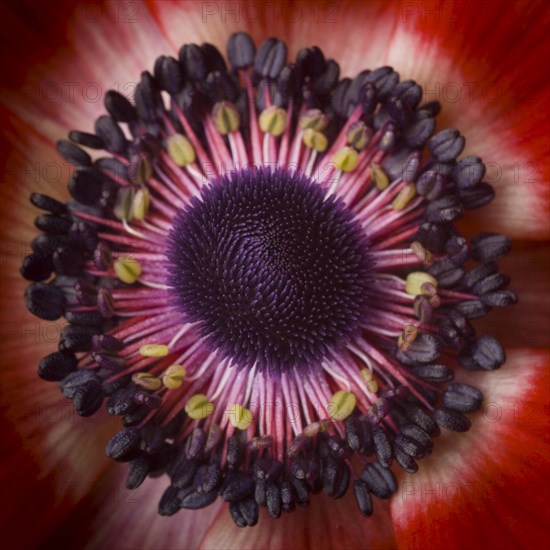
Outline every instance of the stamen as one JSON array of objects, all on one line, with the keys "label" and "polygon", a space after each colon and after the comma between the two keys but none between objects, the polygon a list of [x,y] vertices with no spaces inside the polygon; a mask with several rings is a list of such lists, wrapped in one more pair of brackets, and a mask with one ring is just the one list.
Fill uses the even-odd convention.
[{"label": "stamen", "polygon": [[357,168],[358,162],[358,153],[354,148],[350,147],[343,147],[334,154],[333,158],[333,162],[337,165],[338,169],[344,172],[351,172]]},{"label": "stamen", "polygon": [[147,357],[165,357],[170,351],[168,346],[159,344],[146,344],[139,347],[139,352],[142,356]]},{"label": "stamen", "polygon": [[149,209],[150,202],[149,191],[145,188],[140,188],[136,193],[133,199],[132,204],[132,212],[133,218],[139,221],[143,221]]},{"label": "stamen", "polygon": [[361,369],[361,375],[365,382],[367,388],[370,393],[375,394],[378,392],[379,388],[378,384],[374,377],[372,370],[368,369]]},{"label": "stamen", "polygon": [[303,143],[308,147],[315,150],[317,152],[321,153],[325,151],[328,145],[328,140],[324,134],[311,128],[307,128],[303,133]]},{"label": "stamen", "polygon": [[371,163],[371,177],[378,189],[382,191],[386,189],[389,184],[389,180],[387,176],[380,166],[376,163]]},{"label": "stamen", "polygon": [[423,272],[412,272],[407,275],[407,278],[405,284],[405,291],[412,296],[416,296],[422,294],[427,294],[430,290],[424,285],[428,284],[432,285],[434,289],[437,287],[438,282],[436,278],[427,273]]},{"label": "stamen", "polygon": [[136,384],[148,390],[154,391],[160,388],[162,384],[161,380],[157,378],[151,374],[147,372],[141,372],[139,373],[135,373],[132,377],[132,381]]},{"label": "stamen", "polygon": [[352,147],[358,151],[363,150],[369,143],[372,133],[370,129],[361,121],[359,121],[352,124],[347,130],[346,135],[348,142]]},{"label": "stamen", "polygon": [[114,261],[113,268],[118,278],[123,282],[129,284],[135,283],[141,274],[142,271],[141,266],[138,261],[130,257],[119,257]]},{"label": "stamen", "polygon": [[211,415],[214,410],[214,405],[209,400],[206,395],[202,394],[195,394],[186,401],[185,407],[185,411],[189,417],[195,420],[198,420],[206,418]]},{"label": "stamen", "polygon": [[268,133],[275,137],[282,135],[286,127],[287,115],[285,110],[279,107],[272,106],[263,110],[259,118],[259,126],[262,132]]},{"label": "stamen", "polygon": [[416,189],[414,184],[409,183],[403,187],[399,193],[395,198],[392,203],[392,208],[397,211],[404,210],[416,195]]},{"label": "stamen", "polygon": [[196,156],[193,146],[189,140],[184,136],[178,133],[168,136],[167,143],[167,150],[170,157],[175,164],[180,167],[184,167],[195,162]]},{"label": "stamen", "polygon": [[217,129],[222,135],[226,135],[237,130],[240,124],[240,116],[235,106],[227,101],[222,101],[215,105],[212,112],[212,117]]},{"label": "stamen", "polygon": [[163,373],[162,378],[162,384],[168,389],[174,390],[179,388],[182,384],[186,374],[186,369],[180,365],[175,364],[170,366],[169,366],[167,370]]},{"label": "stamen", "polygon": [[328,414],[333,420],[342,421],[352,414],[356,404],[356,398],[353,393],[340,390],[333,395],[327,407]]},{"label": "stamen", "polygon": [[236,428],[240,430],[247,430],[251,425],[253,421],[253,416],[250,410],[243,407],[238,403],[234,403],[231,407],[228,412],[231,424]]}]

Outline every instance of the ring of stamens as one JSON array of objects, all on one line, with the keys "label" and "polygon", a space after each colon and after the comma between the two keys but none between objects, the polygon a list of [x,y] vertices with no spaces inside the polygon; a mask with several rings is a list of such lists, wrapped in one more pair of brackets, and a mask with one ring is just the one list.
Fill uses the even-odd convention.
[{"label": "ring of stamens", "polygon": [[[126,486],[137,488],[148,475],[169,474],[170,482],[159,504],[160,514],[172,515],[182,508],[200,509],[222,496],[237,526],[255,525],[261,506],[274,518],[309,502],[310,495],[322,490],[334,499],[342,496],[351,484],[361,513],[372,515],[372,497],[389,498],[397,489],[392,463],[413,474],[432,449],[440,428],[466,432],[472,422],[465,414],[480,410],[484,396],[473,386],[452,382],[459,369],[490,371],[505,363],[505,352],[495,337],[477,336],[471,320],[517,300],[495,262],[511,249],[508,238],[487,232],[467,242],[452,224],[466,212],[491,202],[495,190],[482,180],[486,169],[478,156],[459,159],[465,140],[454,128],[433,135],[439,103],[421,104],[421,88],[413,81],[402,81],[390,66],[360,73],[355,79],[339,78],[339,67],[316,47],[300,50],[295,63],[286,63],[286,44],[270,38],[257,51],[248,34],[236,33],[228,42],[229,72],[220,53],[210,44],[183,46],[177,59],[161,56],[152,73],[143,72],[132,103],[113,90],[104,97],[108,114],[97,119],[94,134],[74,131],[57,145],[60,155],[77,166],[68,186],[73,199],[66,204],[35,192],[30,200],[45,212],[34,222],[40,231],[20,271],[31,282],[24,296],[30,312],[46,320],[66,319],[57,350],[39,363],[40,377],[58,382],[81,416],[93,415],[106,400],[107,412],[121,416],[124,428],[108,442],[106,454],[131,465]],[[291,198],[288,206],[272,205],[278,182]],[[80,146],[110,153],[95,160]]]}]

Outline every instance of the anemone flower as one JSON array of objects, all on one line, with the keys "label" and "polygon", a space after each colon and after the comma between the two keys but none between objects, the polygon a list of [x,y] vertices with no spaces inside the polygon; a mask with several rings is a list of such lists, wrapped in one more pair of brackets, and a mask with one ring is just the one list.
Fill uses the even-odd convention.
[{"label": "anemone flower", "polygon": [[3,534],[17,548],[84,545],[93,548],[540,548],[549,546],[548,429],[548,129],[548,9],[543,2],[259,3],[121,1],[103,4],[10,2],[2,5],[3,36],[2,331]]}]

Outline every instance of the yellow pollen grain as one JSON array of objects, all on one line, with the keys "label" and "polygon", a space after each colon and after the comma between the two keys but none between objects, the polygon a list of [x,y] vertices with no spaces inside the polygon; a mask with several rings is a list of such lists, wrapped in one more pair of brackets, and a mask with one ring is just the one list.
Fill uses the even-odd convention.
[{"label": "yellow pollen grain", "polygon": [[365,368],[360,371],[361,376],[365,382],[365,385],[368,391],[373,394],[377,392],[379,388],[377,381],[374,378],[373,372],[369,368]]},{"label": "yellow pollen grain", "polygon": [[146,158],[141,155],[137,161],[137,165],[135,179],[135,183],[139,184],[143,184],[147,182],[152,176],[153,172],[151,162]]},{"label": "yellow pollen grain", "polygon": [[115,260],[113,267],[118,278],[123,282],[129,284],[134,284],[142,273],[141,266],[136,259],[129,257],[120,257]]},{"label": "yellow pollen grain", "polygon": [[181,134],[177,133],[167,137],[167,148],[168,154],[174,163],[178,166],[183,167],[196,161],[196,154],[193,146],[189,139]]},{"label": "yellow pollen grain", "polygon": [[134,194],[133,189],[129,186],[125,187],[120,187],[117,193],[113,210],[115,217],[120,220],[128,220],[128,221],[132,219],[132,210],[133,198]]},{"label": "yellow pollen grain", "polygon": [[315,422],[305,427],[303,431],[304,436],[309,438],[313,437],[318,434],[320,430],[320,426],[318,422]]},{"label": "yellow pollen grain", "polygon": [[367,368],[363,368],[360,372],[361,376],[366,383],[371,382],[369,381],[373,380],[373,374],[371,370]]},{"label": "yellow pollen grain", "polygon": [[350,416],[354,409],[356,404],[356,397],[353,393],[341,390],[333,395],[327,407],[327,412],[332,419],[338,421],[343,421],[349,416]]},{"label": "yellow pollen grain", "polygon": [[300,118],[298,124],[300,128],[304,130],[309,129],[319,132],[323,130],[328,124],[328,120],[327,116],[323,114],[321,110],[315,109],[310,109],[303,114]]},{"label": "yellow pollen grain", "polygon": [[212,118],[216,127],[220,134],[225,135],[237,130],[240,124],[240,117],[237,108],[230,101],[222,101],[215,104],[212,111]]},{"label": "yellow pollen grain", "polygon": [[178,389],[182,384],[186,374],[186,369],[181,365],[176,364],[169,366],[163,374],[162,378],[162,382],[164,386],[168,389]]},{"label": "yellow pollen grain", "polygon": [[416,271],[408,274],[406,279],[405,288],[406,293],[412,296],[416,296],[421,294],[425,294],[425,290],[422,288],[425,283],[431,283],[436,289],[438,283],[436,278],[426,272]]},{"label": "yellow pollen grain", "polygon": [[263,110],[259,118],[259,126],[262,132],[271,134],[276,137],[282,135],[285,129],[287,120],[287,114],[285,110],[279,107],[272,106]]},{"label": "yellow pollen grain", "polygon": [[232,425],[236,428],[240,430],[245,430],[249,428],[253,420],[253,416],[251,411],[238,403],[234,403],[230,408],[228,412],[229,416],[229,420]]},{"label": "yellow pollen grain", "polygon": [[154,391],[160,388],[162,384],[160,379],[149,373],[145,372],[133,373],[132,380],[135,384],[145,388],[146,389]]},{"label": "yellow pollen grain", "polygon": [[349,144],[359,151],[365,148],[368,144],[370,140],[369,130],[366,126],[362,121],[358,121],[350,126],[346,133],[346,137]]},{"label": "yellow pollen grain", "polygon": [[187,400],[185,406],[185,410],[188,415],[191,419],[198,420],[207,418],[212,413],[214,409],[214,405],[209,401],[207,396],[203,394],[195,394]]},{"label": "yellow pollen grain", "polygon": [[143,187],[138,190],[134,196],[132,203],[132,212],[134,219],[139,220],[143,220],[148,212],[150,203],[150,197],[148,189],[145,187]]},{"label": "yellow pollen grain", "polygon": [[142,356],[149,357],[164,357],[169,354],[169,349],[167,345],[159,344],[145,344],[140,347],[139,352]]},{"label": "yellow pollen grain", "polygon": [[358,162],[358,154],[356,150],[351,147],[345,146],[340,149],[335,153],[333,157],[333,161],[341,171],[345,172],[351,172],[357,168]]},{"label": "yellow pollen grain", "polygon": [[414,325],[406,325],[403,330],[403,331],[398,338],[398,348],[402,351],[407,351],[410,347],[412,343],[416,340],[418,333],[418,328]]},{"label": "yellow pollen grain", "polygon": [[324,152],[328,146],[328,140],[324,134],[320,132],[314,130],[308,127],[303,134],[303,143],[308,147],[313,149],[318,152]]},{"label": "yellow pollen grain", "polygon": [[388,177],[379,164],[373,163],[370,167],[371,174],[371,178],[374,182],[376,186],[379,190],[383,190],[387,188],[389,184],[389,180]]},{"label": "yellow pollen grain", "polygon": [[411,242],[411,248],[413,252],[422,263],[427,266],[431,266],[433,263],[433,254],[428,250],[418,241]]},{"label": "yellow pollen grain", "polygon": [[379,388],[378,384],[376,380],[372,380],[366,384],[367,389],[370,393],[375,394],[378,392]]},{"label": "yellow pollen grain", "polygon": [[413,183],[409,183],[404,186],[395,198],[392,203],[392,208],[397,211],[400,211],[406,208],[406,207],[416,195],[416,188]]}]

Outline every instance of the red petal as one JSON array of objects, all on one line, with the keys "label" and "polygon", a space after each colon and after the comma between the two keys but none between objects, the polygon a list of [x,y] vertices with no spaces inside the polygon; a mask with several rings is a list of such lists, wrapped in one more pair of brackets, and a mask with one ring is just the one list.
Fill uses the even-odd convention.
[{"label": "red petal", "polygon": [[105,1],[101,3],[77,3],[73,6],[62,2],[60,10],[52,4],[41,4],[38,11],[33,1],[16,9],[3,6],[0,14],[6,26],[6,40],[10,47],[3,49],[5,82],[3,101],[10,112],[33,127],[52,142],[65,136],[71,128],[91,132],[95,118],[104,113],[103,98],[108,89],[114,89],[131,98],[143,70],[152,70],[155,58],[169,51],[169,47],[144,3],[140,2],[122,4]]},{"label": "red petal", "polygon": [[466,434],[445,433],[436,441],[434,456],[422,461],[418,474],[402,476],[400,494],[392,501],[391,510],[400,547],[409,549],[430,547],[449,550],[463,548],[545,548],[549,542],[550,499],[548,417],[550,410],[550,374],[548,370],[549,355],[545,354],[525,351],[510,353],[508,363],[498,372],[465,375],[461,378],[481,388],[485,396],[484,409],[473,416],[473,428]]},{"label": "red petal", "polygon": [[[59,170],[60,165],[52,161],[55,149],[42,141],[32,130],[14,122],[14,125],[4,125],[5,132],[12,137],[18,129],[26,139],[15,140],[12,149],[1,148],[3,153],[10,152],[5,165],[5,177],[18,185],[3,186],[0,205],[2,261],[0,280],[1,303],[2,357],[4,367],[1,382],[3,454],[0,463],[3,472],[2,493],[11,504],[4,507],[4,519],[9,527],[4,533],[4,538],[13,537],[18,546],[34,547],[65,519],[73,506],[82,500],[104,470],[110,465],[102,452],[117,423],[114,419],[109,422],[105,413],[86,419],[79,418],[72,409],[72,404],[61,396],[57,384],[41,382],[36,375],[40,358],[55,351],[63,321],[49,322],[40,321],[29,314],[24,307],[23,298],[26,283],[19,274],[20,261],[30,250],[30,241],[37,233],[31,221],[36,213],[28,202],[31,187],[46,191],[48,176],[43,177],[42,169],[49,166]],[[29,530],[29,517],[34,520]]]},{"label": "red petal", "polygon": [[[54,333],[56,340],[59,328],[52,323],[39,322],[28,314],[20,315],[17,308],[4,309],[9,302],[5,300],[2,307],[2,355],[5,367],[2,376],[2,424],[1,428],[3,449],[0,466],[4,473],[0,489],[5,501],[3,508],[3,520],[8,528],[4,528],[3,537],[7,545],[12,537],[17,547],[34,547],[67,518],[72,507],[82,500],[94,485],[102,472],[110,465],[103,452],[106,441],[115,430],[115,419],[108,421],[105,412],[86,419],[79,418],[73,410],[71,403],[60,395],[57,385],[44,383],[37,379],[36,371],[39,357],[51,351],[52,344],[48,340]],[[32,528],[28,527],[32,517]]]},{"label": "red petal", "polygon": [[[196,510],[183,510],[171,517],[162,517],[158,515],[158,504],[163,493],[169,482],[166,476],[156,479],[147,479],[139,489],[128,491],[123,484],[128,466],[119,464],[116,469],[110,471],[99,480],[87,499],[74,509],[67,522],[56,531],[46,542],[45,547],[81,548],[85,546],[91,548],[157,549],[196,548],[222,505],[220,500],[206,509]],[[79,529],[68,529],[66,525],[77,525]]]},{"label": "red petal", "polygon": [[367,548],[374,550],[391,549],[395,547],[395,541],[387,504],[379,501],[375,503],[375,511],[372,517],[368,518],[361,516],[357,509],[352,489],[342,500],[334,501],[323,495],[312,495],[309,508],[298,508],[291,513],[285,514],[278,520],[271,519],[262,508],[258,525],[252,528],[238,528],[230,517],[226,505],[219,513],[200,546],[205,549],[248,548],[293,548],[345,549],[349,550]]},{"label": "red petal", "polygon": [[422,82],[429,99],[438,99],[442,102],[445,122],[457,126],[467,138],[466,152],[482,156],[488,168],[486,179],[497,188],[497,197],[492,205],[481,212],[476,219],[479,227],[491,226],[502,232],[525,238],[544,238],[550,236],[550,225],[547,214],[550,202],[550,190],[546,183],[550,177],[549,153],[550,144],[547,138],[550,128],[547,104],[547,74],[541,67],[546,66],[550,51],[550,41],[547,31],[550,15],[545,2],[502,2],[494,0],[486,0],[481,3],[460,4],[450,1],[435,3],[404,3],[400,30],[421,36],[422,40],[414,46],[415,55],[408,58],[421,70],[412,69],[412,75]]}]

